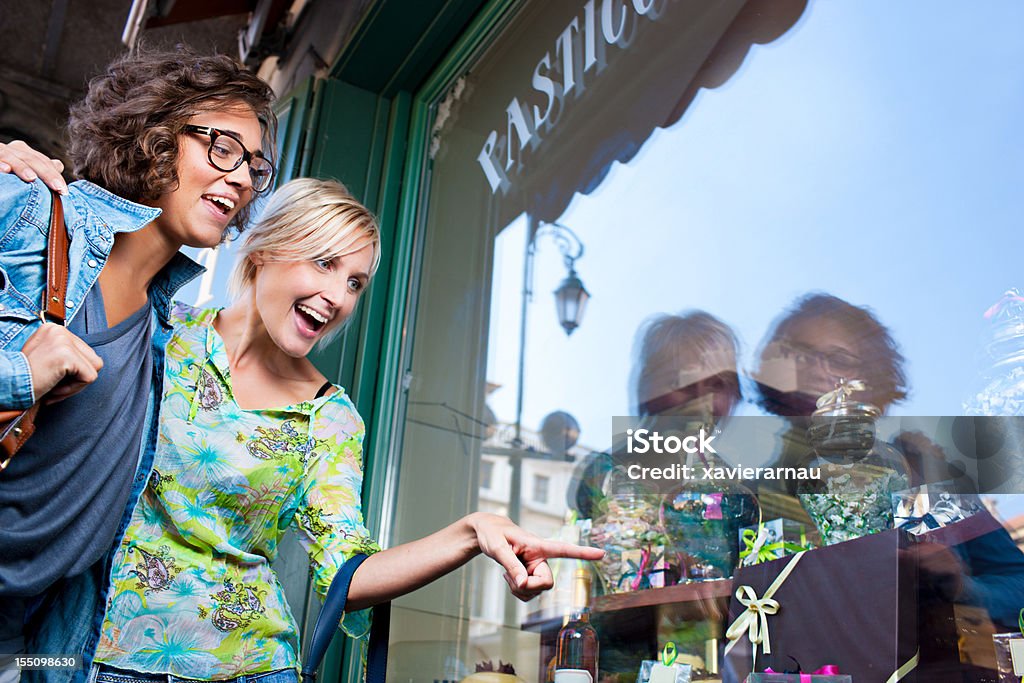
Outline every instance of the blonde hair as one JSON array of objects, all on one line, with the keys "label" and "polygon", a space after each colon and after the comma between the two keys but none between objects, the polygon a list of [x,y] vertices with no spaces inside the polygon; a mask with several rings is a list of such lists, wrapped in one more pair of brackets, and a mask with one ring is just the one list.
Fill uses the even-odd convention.
[{"label": "blonde hair", "polygon": [[639,352],[639,364],[635,397],[638,409],[651,399],[674,390],[723,373],[736,373],[738,341],[730,327],[712,315],[700,310],[678,315],[661,315],[649,320],[642,330]]},{"label": "blonde hair", "polygon": [[[238,250],[236,263],[228,284],[229,291],[235,299],[241,298],[253,285],[257,269],[250,257],[258,252],[264,260],[292,262],[334,258],[354,253],[371,244],[373,253],[370,270],[371,278],[379,266],[381,255],[380,230],[375,216],[353,196],[340,181],[309,178],[298,178],[290,181],[279,188],[269,197],[258,218],[244,233]],[[340,324],[334,331],[318,342],[317,347],[327,343],[345,328]]]}]

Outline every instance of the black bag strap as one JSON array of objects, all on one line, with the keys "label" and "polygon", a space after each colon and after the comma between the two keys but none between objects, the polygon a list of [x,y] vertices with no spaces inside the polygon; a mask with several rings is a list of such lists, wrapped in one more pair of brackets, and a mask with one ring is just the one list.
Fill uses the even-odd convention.
[{"label": "black bag strap", "polygon": [[[368,555],[358,554],[350,558],[337,573],[330,586],[322,608],[316,622],[310,642],[310,648],[302,668],[301,674],[303,683],[314,683],[316,679],[316,672],[339,625],[345,609],[352,576]],[[390,626],[390,601],[373,607],[367,659],[366,683],[384,683],[386,675],[387,651]]]}]

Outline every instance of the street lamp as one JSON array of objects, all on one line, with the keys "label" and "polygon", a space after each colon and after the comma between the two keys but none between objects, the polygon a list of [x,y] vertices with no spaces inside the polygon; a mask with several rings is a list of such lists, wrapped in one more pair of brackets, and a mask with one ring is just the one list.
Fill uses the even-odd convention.
[{"label": "street lamp", "polygon": [[574,262],[581,257],[584,251],[583,243],[573,231],[562,224],[552,222],[542,224],[530,238],[528,250],[528,260],[532,262],[536,249],[536,242],[543,236],[551,236],[555,241],[562,255],[568,274],[555,291],[556,307],[559,323],[569,336],[580,325],[590,296],[574,269]]},{"label": "street lamp", "polygon": [[[568,336],[580,325],[589,295],[575,271],[573,263],[583,255],[584,249],[582,241],[572,230],[561,224],[552,222],[542,223],[530,216],[524,264],[523,290],[519,337],[519,353],[517,386],[515,431],[511,443],[514,449],[521,449],[523,444],[521,437],[525,378],[528,304],[532,300],[533,288],[533,269],[538,239],[548,235],[556,242],[568,272],[567,276],[555,291],[556,307],[559,322]],[[518,472],[519,458],[513,455],[510,459],[514,475]],[[518,500],[512,502],[512,510],[518,510]],[[519,490],[518,482],[513,476],[514,490]],[[510,515],[515,522],[517,517]]]},{"label": "street lamp", "polygon": [[582,319],[586,304],[590,296],[574,270],[570,268],[569,274],[555,291],[556,305],[559,322],[568,336],[578,327]]}]

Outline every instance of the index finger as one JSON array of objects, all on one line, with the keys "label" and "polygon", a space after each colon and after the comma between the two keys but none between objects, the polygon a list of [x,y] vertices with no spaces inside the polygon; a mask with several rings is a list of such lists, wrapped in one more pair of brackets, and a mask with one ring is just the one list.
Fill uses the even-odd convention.
[{"label": "index finger", "polygon": [[565,558],[587,560],[600,560],[604,555],[604,550],[588,546],[582,546],[560,541],[544,540],[539,540],[532,545],[534,545],[533,550],[547,558]]}]

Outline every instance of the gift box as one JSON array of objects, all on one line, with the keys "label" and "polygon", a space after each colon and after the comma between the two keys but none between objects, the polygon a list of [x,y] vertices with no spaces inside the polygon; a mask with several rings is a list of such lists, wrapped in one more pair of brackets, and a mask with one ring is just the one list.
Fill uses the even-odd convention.
[{"label": "gift box", "polygon": [[889,530],[854,540],[739,569],[735,576],[727,633],[729,641],[722,672],[725,683],[741,683],[750,673],[772,667],[783,670],[772,657],[781,653],[802,662],[828,662],[856,681],[917,681],[918,643],[917,566],[906,553],[911,537],[901,530]]},{"label": "gift box", "polygon": [[805,524],[785,518],[776,518],[757,525],[742,528],[739,533],[739,554],[741,566],[747,566],[784,557],[814,547],[807,539],[807,528]]},{"label": "gift box", "polygon": [[636,683],[691,683],[692,667],[689,663],[676,662],[677,655],[674,643],[669,643],[660,655],[660,661],[652,660],[642,660]]},{"label": "gift box", "polygon": [[765,672],[763,673],[751,673],[747,678],[745,683],[852,683],[852,676],[843,674],[827,674],[781,673]]},{"label": "gift box", "polygon": [[964,520],[985,509],[977,496],[952,493],[943,484],[931,484],[893,493],[891,497],[894,515],[894,526],[914,535],[920,535]]},{"label": "gift box", "polygon": [[614,592],[627,592],[655,588],[659,588],[674,584],[678,580],[679,570],[673,567],[669,560],[669,555],[663,545],[652,545],[644,548],[621,551],[621,565],[618,572],[619,578],[614,588]]},{"label": "gift box", "polygon": [[1017,625],[1019,607],[1024,604],[1024,556],[1006,530],[987,510],[981,509],[966,517],[943,523],[937,528],[922,531],[910,536],[910,552],[918,568],[919,645],[921,663],[919,669],[921,680],[945,680],[961,672],[965,680],[995,680],[992,670],[996,668],[992,634],[1009,630]]},{"label": "gift box", "polygon": [[1000,683],[1018,683],[1024,676],[1024,634],[1019,630],[1016,632],[996,634],[992,636],[996,654],[997,668]]}]

